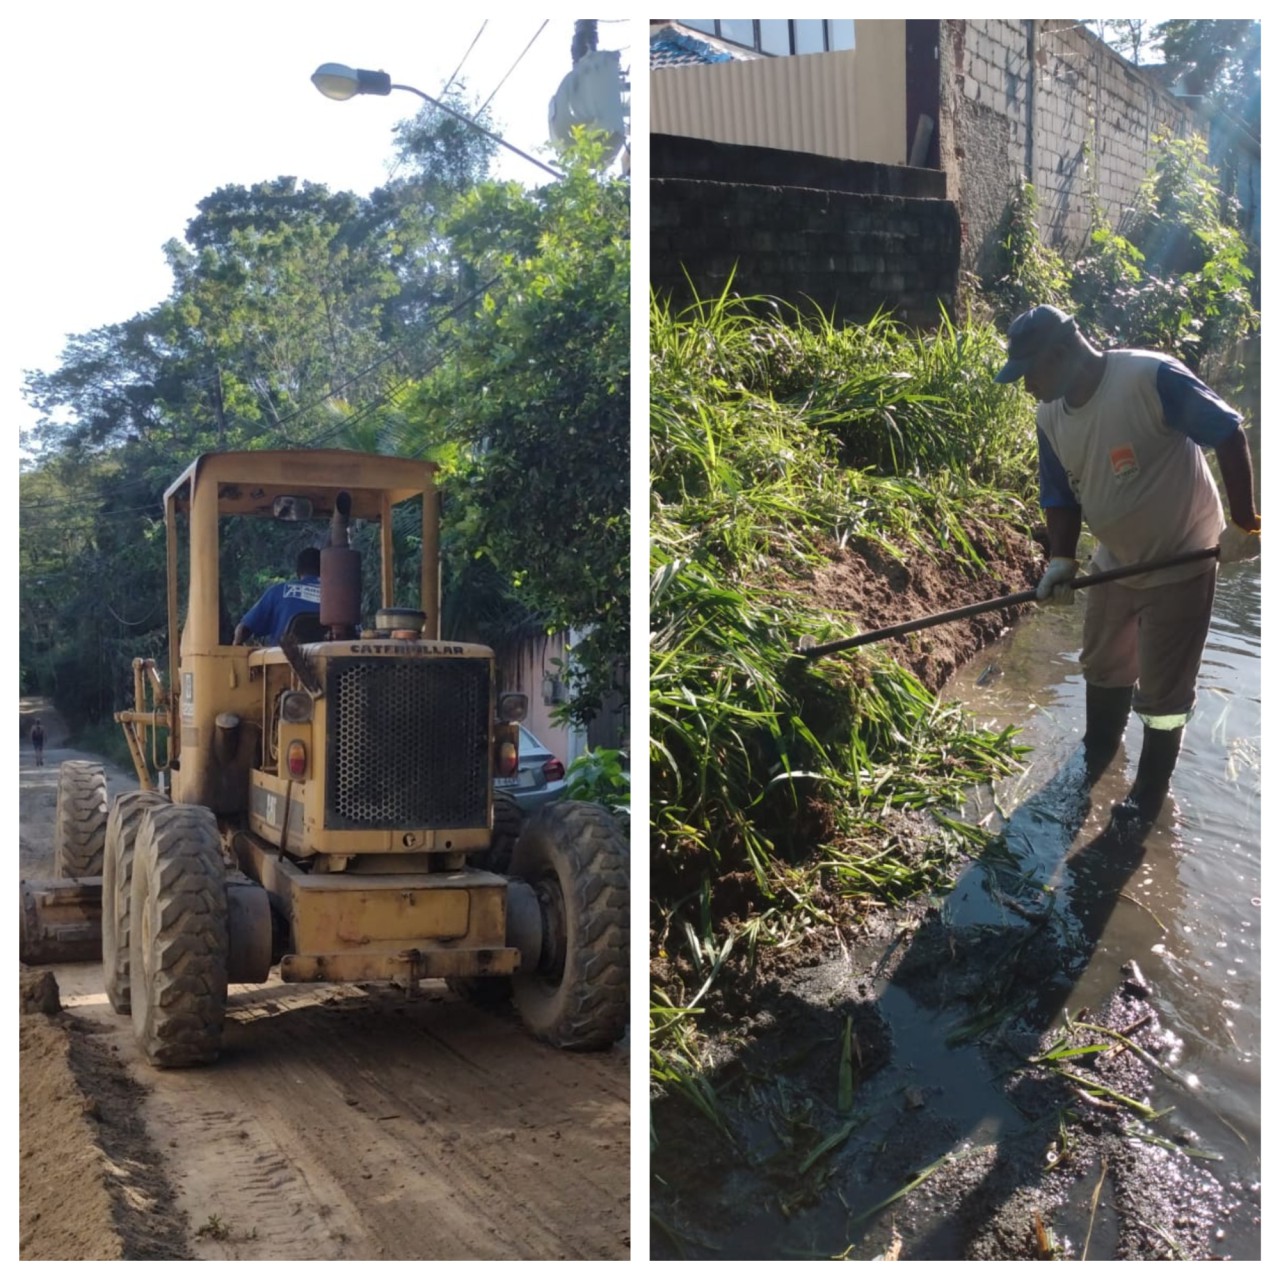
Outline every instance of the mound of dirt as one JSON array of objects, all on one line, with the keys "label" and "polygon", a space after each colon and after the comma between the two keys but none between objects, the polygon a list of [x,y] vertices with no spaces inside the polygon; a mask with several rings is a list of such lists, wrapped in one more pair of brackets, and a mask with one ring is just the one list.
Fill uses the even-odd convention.
[{"label": "mound of dirt", "polygon": [[95,1106],[77,1085],[70,1063],[70,1041],[63,1015],[53,1017],[36,1013],[22,1015],[20,1023],[20,1165],[20,1258],[24,1260],[123,1259],[123,1242],[115,1229],[111,1201],[105,1185],[105,1158],[97,1142],[91,1117]]},{"label": "mound of dirt", "polygon": [[[91,1024],[67,1012],[57,1012],[56,983],[50,1013],[23,1013],[20,1022],[20,1259],[39,1260],[183,1259],[191,1256],[185,1247],[186,1223],[161,1172],[161,1160],[145,1130],[137,1107],[143,1090],[101,1042],[101,1036]],[[19,978],[23,992],[49,993],[48,971],[23,969]]]}]

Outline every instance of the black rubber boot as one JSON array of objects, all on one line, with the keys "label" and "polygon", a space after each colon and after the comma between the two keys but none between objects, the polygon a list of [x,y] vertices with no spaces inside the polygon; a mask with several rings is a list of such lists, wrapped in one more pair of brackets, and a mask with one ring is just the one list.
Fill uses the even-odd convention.
[{"label": "black rubber boot", "polygon": [[1183,733],[1183,727],[1163,730],[1147,726],[1144,731],[1143,745],[1139,761],[1136,779],[1127,799],[1113,809],[1117,820],[1138,821],[1146,825],[1154,822],[1159,813],[1169,789],[1169,784],[1180,750]]},{"label": "black rubber boot", "polygon": [[1086,776],[1090,786],[1097,781],[1114,758],[1121,743],[1130,712],[1134,686],[1104,687],[1086,683],[1086,728],[1084,739]]}]

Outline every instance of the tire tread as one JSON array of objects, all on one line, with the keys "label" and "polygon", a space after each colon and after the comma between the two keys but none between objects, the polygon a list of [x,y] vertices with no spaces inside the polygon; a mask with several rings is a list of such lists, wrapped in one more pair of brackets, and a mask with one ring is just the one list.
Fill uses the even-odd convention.
[{"label": "tire tread", "polygon": [[[143,814],[137,835],[131,890],[130,983],[134,1031],[140,1047],[151,1065],[167,1068],[214,1062],[220,1052],[227,994],[228,938],[225,877],[216,820],[209,810],[197,806],[172,804],[150,808]],[[143,910],[151,913],[150,955],[143,956],[145,943],[140,922]]]}]

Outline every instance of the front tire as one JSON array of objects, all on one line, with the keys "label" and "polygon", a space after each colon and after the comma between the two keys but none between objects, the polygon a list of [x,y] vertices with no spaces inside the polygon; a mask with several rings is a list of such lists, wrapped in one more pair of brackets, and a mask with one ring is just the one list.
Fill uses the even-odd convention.
[{"label": "front tire", "polygon": [[93,877],[102,874],[107,814],[105,775],[102,764],[85,760],[63,761],[59,768],[55,822],[54,879]]},{"label": "front tire", "polygon": [[130,1000],[135,1038],[151,1065],[165,1069],[210,1063],[219,1055],[225,1015],[229,947],[225,877],[216,820],[210,810],[199,806],[168,804],[146,809],[138,829],[133,858],[130,909]]},{"label": "front tire", "polygon": [[132,867],[135,845],[142,818],[148,809],[167,802],[162,793],[155,791],[136,791],[121,794],[113,800],[106,826],[103,877],[102,955],[105,990],[112,1007],[118,1014],[130,1013],[129,962]]},{"label": "front tire", "polygon": [[515,844],[523,827],[524,814],[515,801],[505,794],[495,793],[493,800],[494,821],[491,841],[488,849],[469,855],[469,860],[474,867],[504,876],[508,875]]},{"label": "front tire", "polygon": [[543,948],[536,972],[519,974],[512,979],[513,1001],[525,1025],[539,1038],[558,1047],[572,1049],[607,1048],[623,1034],[628,1018],[629,900],[629,855],[626,841],[609,811],[596,804],[566,802],[550,805],[530,817],[517,841],[511,863],[511,876],[526,880],[536,892],[543,914]]}]

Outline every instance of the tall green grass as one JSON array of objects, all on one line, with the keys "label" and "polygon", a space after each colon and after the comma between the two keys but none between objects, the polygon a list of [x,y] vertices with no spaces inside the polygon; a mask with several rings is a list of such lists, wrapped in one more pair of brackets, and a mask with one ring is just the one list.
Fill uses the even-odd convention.
[{"label": "tall green grass", "polygon": [[[893,556],[946,558],[980,574],[982,544],[1022,535],[1035,476],[1033,419],[1021,395],[992,381],[1004,344],[990,326],[955,327],[946,319],[930,334],[911,333],[883,317],[849,329],[759,299],[737,300],[726,293],[677,312],[655,302],[651,315],[651,866],[665,944],[680,952],[655,993],[652,1024],[655,1081],[682,1091],[706,1115],[715,1101],[698,1069],[695,1007],[707,993],[705,955],[725,957],[736,935],[753,947],[787,939],[789,917],[819,914],[816,889],[893,901],[936,883],[946,861],[905,847],[885,827],[890,810],[945,811],[958,805],[966,789],[1009,767],[1016,753],[1009,737],[976,731],[885,655],[869,648],[810,665],[794,656],[802,637],[846,634],[851,620],[824,613],[805,597],[805,574],[855,537]],[[748,869],[755,883],[756,915],[731,927],[707,908],[714,879]],[[962,823],[937,828],[940,847],[966,838]]]}]

